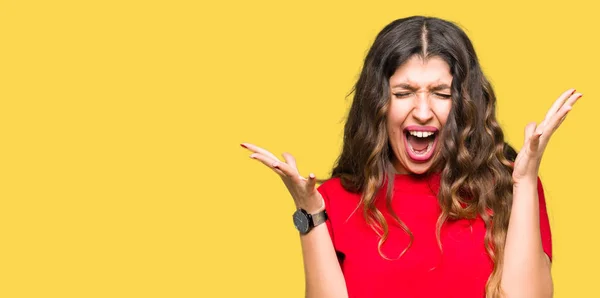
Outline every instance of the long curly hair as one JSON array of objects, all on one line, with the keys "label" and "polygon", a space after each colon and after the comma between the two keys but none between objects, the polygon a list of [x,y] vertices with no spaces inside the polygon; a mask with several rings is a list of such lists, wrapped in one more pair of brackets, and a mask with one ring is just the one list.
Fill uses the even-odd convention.
[{"label": "long curly hair", "polygon": [[349,191],[361,194],[362,213],[367,222],[380,237],[378,248],[380,254],[387,259],[382,253],[381,247],[388,237],[389,229],[383,214],[375,205],[375,198],[380,191],[386,191],[386,209],[392,217],[412,239],[400,256],[409,249],[413,241],[413,234],[391,208],[393,184],[384,182],[394,180],[395,170],[392,164],[393,153],[389,143],[386,122],[391,98],[389,80],[398,67],[414,55],[420,55],[424,60],[430,57],[440,57],[449,65],[452,77],[451,91],[452,103],[449,115],[440,135],[440,148],[428,173],[441,173],[439,191],[437,195],[442,212],[438,220],[436,235],[441,250],[440,229],[447,220],[482,217],[486,227],[485,248],[495,266],[486,284],[486,297],[502,297],[501,283],[504,249],[512,202],[512,166],[516,153],[504,140],[504,134],[495,117],[496,98],[490,82],[485,78],[472,44],[465,32],[452,22],[432,17],[414,16],[393,21],[378,34],[365,59],[363,67],[357,82],[353,89],[353,100],[344,130],[343,149],[332,171],[332,177],[339,177],[344,188]]}]

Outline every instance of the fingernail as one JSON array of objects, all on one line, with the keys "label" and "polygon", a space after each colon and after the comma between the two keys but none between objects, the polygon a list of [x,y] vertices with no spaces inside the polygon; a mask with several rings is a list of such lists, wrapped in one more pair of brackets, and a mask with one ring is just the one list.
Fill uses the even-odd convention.
[{"label": "fingernail", "polygon": [[240,144],[241,146],[242,147],[247,149],[247,146],[244,144]]},{"label": "fingernail", "polygon": [[310,173],[309,176],[311,179],[314,179],[315,177],[316,176],[312,173]]},{"label": "fingernail", "polygon": [[249,157],[253,159],[255,159],[255,154],[251,154]]}]

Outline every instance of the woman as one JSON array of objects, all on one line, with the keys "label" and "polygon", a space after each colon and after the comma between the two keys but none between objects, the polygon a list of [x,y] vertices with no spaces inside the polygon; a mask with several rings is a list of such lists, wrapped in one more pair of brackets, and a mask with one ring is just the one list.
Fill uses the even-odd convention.
[{"label": "woman", "polygon": [[344,130],[343,149],[330,178],[317,189],[315,174],[305,178],[298,173],[295,159],[285,152],[282,161],[266,150],[251,144],[241,144],[253,152],[251,157],[260,161],[280,175],[298,207],[293,220],[300,231],[308,297],[551,297],[553,290],[551,274],[551,239],[543,192],[538,176],[541,157],[552,134],[558,128],[581,94],[572,89],[566,91],[554,103],[541,123],[530,123],[525,129],[525,143],[515,160],[495,117],[495,97],[492,87],[483,74],[471,42],[464,32],[453,23],[435,18],[416,16],[393,21],[379,33],[368,53],[354,91],[353,101]]}]

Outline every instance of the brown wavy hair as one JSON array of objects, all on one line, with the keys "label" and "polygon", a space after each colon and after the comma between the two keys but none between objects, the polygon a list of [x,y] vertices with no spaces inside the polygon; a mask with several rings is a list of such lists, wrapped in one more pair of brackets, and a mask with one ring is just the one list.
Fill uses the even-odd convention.
[{"label": "brown wavy hair", "polygon": [[454,23],[433,17],[414,16],[393,21],[378,34],[365,59],[361,73],[352,91],[353,99],[344,130],[343,149],[332,171],[332,177],[339,177],[344,188],[349,191],[361,194],[362,213],[367,222],[380,237],[378,249],[383,258],[387,258],[382,252],[381,247],[388,237],[389,229],[383,214],[374,204],[379,191],[385,191],[387,211],[395,221],[410,237],[410,244],[401,252],[400,257],[409,249],[413,241],[413,234],[391,208],[393,184],[384,182],[394,180],[395,170],[392,164],[393,154],[389,143],[386,122],[391,97],[389,85],[389,79],[399,66],[416,54],[422,58],[439,57],[449,65],[453,80],[451,86],[452,106],[446,123],[440,133],[440,147],[433,164],[426,174],[435,172],[441,175],[437,196],[442,212],[438,220],[436,235],[441,250],[440,229],[446,221],[457,219],[471,219],[481,216],[486,226],[485,247],[495,267],[486,284],[486,297],[502,297],[501,283],[504,249],[512,202],[512,166],[516,153],[504,140],[504,134],[495,117],[496,98],[490,82],[485,78],[472,44],[462,29]]}]

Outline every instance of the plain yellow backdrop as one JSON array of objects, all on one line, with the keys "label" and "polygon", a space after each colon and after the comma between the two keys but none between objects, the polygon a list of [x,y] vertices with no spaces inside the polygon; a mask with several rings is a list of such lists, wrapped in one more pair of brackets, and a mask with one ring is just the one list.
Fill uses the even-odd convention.
[{"label": "plain yellow backdrop", "polygon": [[346,97],[357,77],[364,57],[377,32],[394,19],[417,14],[435,16],[458,22],[472,39],[484,70],[498,94],[498,115],[509,141],[520,149],[526,122],[540,121],[553,101],[566,89],[574,87],[585,94],[553,138],[544,158],[541,174],[545,186],[554,240],[554,268],[556,297],[600,297],[598,282],[598,168],[597,149],[599,101],[596,82],[600,66],[597,49],[598,9],[585,1],[575,0],[552,4],[544,1],[490,3],[478,1],[336,1],[229,1],[208,3],[193,1],[6,1],[0,3],[0,297],[303,297],[303,270],[298,236],[292,224],[293,202],[278,177],[254,160],[238,144],[250,141],[279,154],[287,150],[296,156],[302,173],[315,172],[319,178],[326,178],[340,150],[343,122],[351,99]]}]

